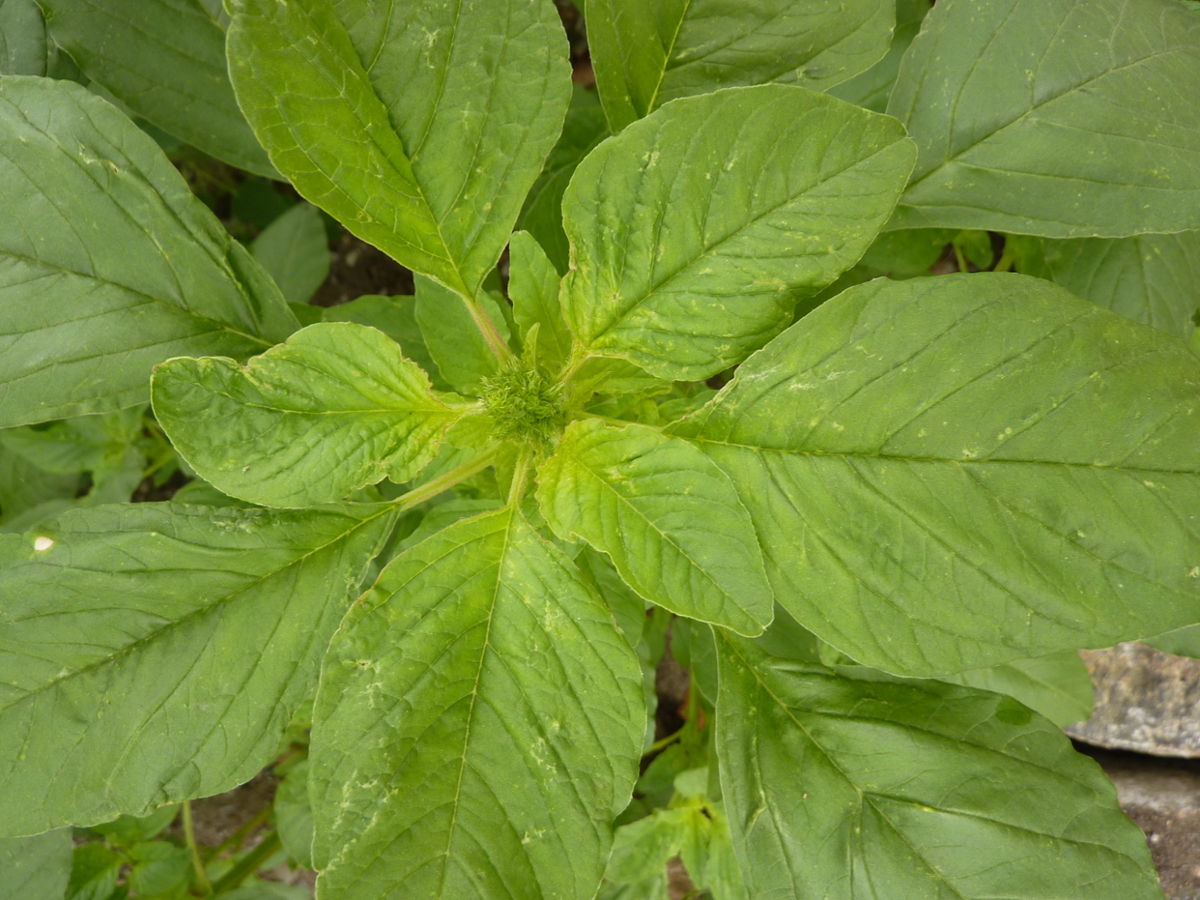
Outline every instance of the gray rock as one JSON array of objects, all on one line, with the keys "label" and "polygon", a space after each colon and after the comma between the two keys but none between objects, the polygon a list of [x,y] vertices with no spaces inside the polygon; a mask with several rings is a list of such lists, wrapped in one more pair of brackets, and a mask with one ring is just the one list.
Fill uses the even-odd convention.
[{"label": "gray rock", "polygon": [[1139,643],[1122,643],[1111,649],[1081,652],[1095,687],[1095,704],[1091,718],[1087,722],[1067,727],[1066,732],[1073,738],[1100,747],[1129,750],[1161,756],[1193,758],[1200,757],[1200,660],[1166,654]]}]

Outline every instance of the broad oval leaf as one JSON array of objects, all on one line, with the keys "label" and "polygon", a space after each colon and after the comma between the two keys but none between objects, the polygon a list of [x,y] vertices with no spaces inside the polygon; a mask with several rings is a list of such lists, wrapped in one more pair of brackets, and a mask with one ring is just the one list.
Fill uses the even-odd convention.
[{"label": "broad oval leaf", "polygon": [[72,837],[70,829],[62,829],[29,837],[11,838],[0,838],[0,872],[4,876],[0,881],[0,900],[62,900],[67,889],[72,867]]},{"label": "broad oval leaf", "polygon": [[263,175],[279,177],[237,106],[228,73],[223,25],[197,0],[40,0],[47,13],[48,35],[75,60],[87,77],[108,90],[130,110],[174,136],[229,164]]},{"label": "broad oval leaf", "polygon": [[156,367],[153,380],[154,412],[180,455],[206,480],[230,496],[267,506],[302,507],[341,499],[353,491],[387,477],[401,484],[417,474],[436,454],[444,434],[460,415],[433,396],[427,374],[402,355],[400,346],[376,329],[348,323],[321,323],[302,329],[289,339],[243,366],[224,358],[174,359]]},{"label": "broad oval leaf", "polygon": [[144,815],[163,804],[222,792],[249,779],[272,758],[293,711],[315,685],[320,658],[370,560],[389,533],[396,514],[389,505],[348,505],[293,512],[145,503],[108,505],[70,512],[22,535],[0,535],[0,812],[0,834],[31,834],[61,825],[97,825],[123,814]]},{"label": "broad oval leaf", "polygon": [[1079,300],[1055,285],[1018,275],[978,274],[859,285],[815,310],[744,364],[731,384],[705,409],[669,429],[694,440],[729,474],[756,525],[776,597],[807,629],[862,663],[902,674],[940,675],[1083,646],[1104,646],[1195,622],[1200,605],[1200,363],[1180,341]]},{"label": "broad oval leaf", "polygon": [[867,69],[887,52],[895,20],[895,0],[769,0],[732,4],[719,0],[667,0],[651,4],[641,0],[588,0],[586,10],[588,41],[598,89],[612,130],[617,132],[670,100],[710,92],[724,87],[762,84],[770,82],[795,83],[821,91]]},{"label": "broad oval leaf", "polygon": [[772,619],[773,601],[752,523],[729,480],[705,455],[684,441],[665,437],[649,427],[633,424],[618,429],[592,418],[570,424],[552,457],[539,469],[537,497],[544,516],[555,533],[564,540],[580,538],[608,554],[624,581],[647,600],[683,616],[719,624],[749,636],[759,634]]},{"label": "broad oval leaf", "polygon": [[958,227],[1058,237],[1114,237],[1200,228],[1200,104],[1200,18],[1175,0],[950,0],[936,4],[904,59],[887,110],[903,122],[920,149],[912,180],[901,200],[892,227]]},{"label": "broad oval leaf", "polygon": [[934,682],[900,682],[854,678],[852,666],[842,673],[770,657],[750,642],[717,632],[720,675],[717,741],[723,796],[736,851],[751,898],[773,900],[812,897],[864,900],[1019,897],[1035,900],[1087,897],[1091,900],[1163,900],[1144,835],[1121,811],[1112,785],[1093,761],[1079,754],[1056,726],[1007,697]]},{"label": "broad oval leaf", "polygon": [[1200,232],[1192,231],[1176,234],[1142,235],[1121,239],[1088,238],[1064,240],[1011,236],[1007,240],[1017,245],[1017,269],[1023,273],[1048,278],[1062,285],[1078,296],[1132,319],[1186,339],[1193,330],[1192,318],[1200,304]]},{"label": "broad oval leaf", "polygon": [[151,366],[173,356],[217,354],[243,358],[285,339],[298,325],[270,278],[193,193],[154,141],[108,103],[73,83],[15,76],[0,78],[0,361],[0,427],[103,412],[144,403],[148,398]]},{"label": "broad oval leaf", "polygon": [[915,150],[896,121],[797,86],[768,85],[733,89],[674,102],[600,145],[577,168],[563,201],[565,226],[573,248],[572,266],[563,285],[563,312],[584,353],[625,358],[665,380],[702,380],[738,362],[789,324],[796,300],[826,287],[863,254],[887,218],[912,166]]},{"label": "broad oval leaf", "polygon": [[525,197],[561,129],[570,91],[566,41],[555,9],[548,0],[505,0],[469,4],[313,0],[288,5],[271,0],[236,0],[228,42],[231,77],[240,103],[273,162],[307,199],[334,215],[356,235],[467,298],[475,298],[485,275],[496,265]]},{"label": "broad oval leaf", "polygon": [[314,852],[322,895],[352,900],[407,900],[411,898],[547,900],[592,900],[612,843],[612,820],[629,801],[641,752],[645,713],[638,660],[601,601],[582,581],[570,561],[534,531],[516,509],[508,508],[460,521],[410,549],[387,566],[371,592],[355,605],[329,647],[315,710],[310,774],[316,829]]}]

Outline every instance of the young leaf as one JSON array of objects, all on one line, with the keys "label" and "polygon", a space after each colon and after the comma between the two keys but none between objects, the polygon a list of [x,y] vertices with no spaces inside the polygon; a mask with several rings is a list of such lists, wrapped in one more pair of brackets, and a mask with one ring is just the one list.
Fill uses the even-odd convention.
[{"label": "young leaf", "polygon": [[127,882],[131,890],[135,891],[137,896],[151,898],[172,892],[175,897],[183,897],[188,886],[192,867],[192,854],[187,848],[164,841],[149,841],[135,845],[130,849],[129,856],[132,865]]},{"label": "young leaf", "polygon": [[535,324],[540,326],[537,338],[537,359],[549,372],[556,372],[570,355],[572,337],[563,318],[559,296],[560,276],[535,238],[525,232],[516,232],[511,237],[509,294],[512,302],[514,318],[524,338]]},{"label": "young leaf", "polygon": [[394,900],[415,897],[591,900],[609,853],[612,818],[626,806],[634,783],[645,721],[640,674],[635,653],[613,625],[611,614],[579,578],[569,560],[536,533],[512,507],[460,521],[396,558],[351,612],[329,648],[316,705],[310,765],[316,831],[314,858],[321,872],[318,890],[345,900]]},{"label": "young leaf", "polygon": [[[436,282],[418,275],[415,279],[416,291],[415,316],[426,346],[441,376],[456,389],[471,394],[477,394],[482,380],[497,373],[498,360],[481,332],[474,324],[466,309],[449,290]],[[487,315],[502,340],[508,341],[510,335],[507,323],[495,299],[483,292],[479,297],[479,306]]]},{"label": "young leaf", "polygon": [[616,133],[670,100],[725,88],[774,82],[793,83],[820,90],[838,83],[870,67],[887,52],[895,19],[895,0],[768,0],[751,4],[728,4],[718,0],[674,0],[652,4],[641,0],[588,0],[586,7],[588,38],[597,84],[611,128]]},{"label": "young leaf", "polygon": [[1200,501],[1200,363],[1181,342],[1086,303],[1043,281],[1015,275],[977,274],[893,282],[878,280],[853,288],[811,313],[741,367],[734,381],[706,409],[668,429],[696,441],[730,476],[756,525],[776,597],[807,629],[860,662],[900,674],[940,675],[1083,646],[1104,646],[1194,622],[1200,593],[1200,527],[1193,513]]},{"label": "young leaf", "polygon": [[1186,339],[1193,329],[1192,318],[1200,304],[1200,231],[1163,235],[1143,235],[1122,239],[1089,238],[1070,240],[1055,240],[1013,236],[1008,240],[1018,246],[1017,267],[1019,271],[1056,281],[1078,296],[1132,319]]},{"label": "young leaf", "polygon": [[560,139],[548,156],[542,171],[526,198],[517,227],[529,232],[544,249],[560,274],[565,273],[569,265],[569,246],[562,219],[562,198],[576,167],[610,133],[596,92],[575,85]]},{"label": "young leaf", "polygon": [[1200,228],[1200,107],[1192,100],[1200,91],[1200,17],[1173,0],[1000,0],[952,2],[937,3],[903,61],[887,112],[901,119],[920,148],[917,165],[892,223],[894,227],[958,227],[1058,237],[1114,237]]},{"label": "young leaf", "polygon": [[266,506],[297,508],[344,498],[350,492],[388,477],[400,484],[414,476],[435,456],[445,432],[460,415],[434,397],[427,377],[416,364],[404,358],[399,345],[377,330],[350,323],[322,323],[302,329],[285,342],[243,366],[224,358],[178,358],[156,367],[153,382],[154,413],[179,453],[203,478],[228,495]]},{"label": "young leaf", "polygon": [[586,353],[626,358],[663,379],[700,381],[734,364],[790,323],[795,300],[829,285],[862,255],[890,213],[912,165],[915,150],[896,121],[795,86],[767,85],[726,90],[673,103],[599,146],[577,169],[564,198],[565,226],[574,248],[573,268],[564,281],[562,309],[574,335]]},{"label": "young leaf", "polygon": [[551,2],[522,0],[461,4],[311,0],[302,4],[260,0],[236,0],[228,44],[231,76],[241,105],[272,160],[305,197],[343,222],[351,231],[415,270],[472,300],[500,256],[526,194],[557,137],[568,102],[569,83],[565,36]]},{"label": "young leaf", "polygon": [[1162,900],[1144,835],[1120,810],[1114,788],[1093,761],[1075,753],[1060,729],[1005,696],[945,684],[864,680],[768,656],[751,643],[717,631],[720,677],[717,743],[723,793],[737,855],[751,897],[957,898],[1014,897],[1043,900],[1088,896],[1089,900]]},{"label": "young leaf", "polygon": [[1090,717],[1093,704],[1093,686],[1086,666],[1077,651],[1070,650],[1035,659],[1016,660],[987,669],[980,669],[942,677],[947,681],[1011,696],[1059,726],[1064,727],[1085,721]]},{"label": "young leaf", "polygon": [[257,173],[278,177],[237,106],[227,71],[224,30],[196,0],[41,0],[47,12],[50,36],[77,62],[87,77],[106,88],[133,112],[180,139],[228,163]]},{"label": "young leaf", "polygon": [[55,900],[64,896],[70,876],[72,861],[72,842],[70,829],[62,829],[29,837],[13,838],[0,838],[0,871],[4,876],[0,881],[0,900]]},{"label": "young leaf", "polygon": [[700,452],[684,441],[664,437],[649,427],[633,424],[617,429],[592,418],[570,424],[555,453],[539,470],[537,498],[548,523],[561,539],[581,538],[609,555],[622,578],[645,599],[680,615],[720,624],[744,634],[759,634],[771,620],[773,602],[751,520],[726,476]]},{"label": "young leaf", "polygon": [[36,0],[0,0],[0,75],[26,75],[45,76],[48,58],[47,37],[42,13]]},{"label": "young leaf", "polygon": [[144,403],[149,397],[149,375],[152,365],[179,354],[221,354],[242,358],[284,339],[298,326],[272,281],[196,197],[153,140],[108,103],[70,82],[3,76],[0,89],[0,350],[0,425],[16,425],[108,411]]},{"label": "young leaf", "polygon": [[293,207],[271,223],[256,239],[251,248],[255,257],[274,279],[286,300],[293,303],[307,303],[324,281],[329,272],[331,255],[329,251],[324,223],[318,210],[309,204],[300,203]]},{"label": "young leaf", "polygon": [[71,512],[24,535],[0,535],[0,732],[0,830],[5,834],[28,834],[65,824],[86,825],[106,822],[123,813],[142,815],[164,803],[219,793],[247,780],[271,758],[294,708],[315,685],[319,660],[367,563],[389,531],[395,514],[387,505],[338,506],[297,512],[221,509],[170,504],[107,505]]},{"label": "young leaf", "polygon": [[117,888],[117,883],[124,860],[116,851],[101,842],[84,843],[74,850],[70,878],[64,900],[111,900]]}]

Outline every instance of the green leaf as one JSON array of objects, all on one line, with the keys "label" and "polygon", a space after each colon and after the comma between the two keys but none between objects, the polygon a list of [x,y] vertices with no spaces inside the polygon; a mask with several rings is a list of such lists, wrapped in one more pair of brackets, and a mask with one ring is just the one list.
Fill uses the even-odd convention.
[{"label": "green leaf", "polygon": [[975,670],[944,677],[949,682],[1009,695],[1061,727],[1086,721],[1091,713],[1093,702],[1093,687],[1087,668],[1077,651],[1070,650],[1030,660],[1015,660],[992,668]]},{"label": "green leaf", "polygon": [[281,841],[288,855],[295,864],[304,868],[312,868],[313,815],[308,796],[308,760],[303,760],[290,769],[280,784],[273,801],[274,816]]},{"label": "green leaf", "polygon": [[720,673],[717,737],[723,793],[737,855],[751,897],[958,898],[1019,897],[1034,900],[1087,897],[1091,900],[1163,900],[1143,833],[1120,811],[1114,788],[1094,762],[1078,754],[1056,726],[1007,697],[953,685],[854,679],[827,670],[772,658],[745,641],[717,631]]},{"label": "green leaf", "polygon": [[630,883],[648,880],[661,873],[670,859],[679,854],[681,847],[689,840],[695,811],[689,807],[659,810],[644,818],[622,827],[617,830],[605,875],[608,880]]},{"label": "green leaf", "polygon": [[127,449],[142,432],[142,408],[135,407],[102,416],[88,416],[57,422],[46,428],[38,429],[24,427],[0,430],[0,444],[48,472],[60,474],[69,474],[108,468],[118,465]]},{"label": "green leaf", "polygon": [[891,44],[885,56],[869,69],[827,90],[831,95],[879,113],[885,112],[903,58],[919,30],[924,17],[932,7],[932,0],[896,0],[896,22]]},{"label": "green leaf", "polygon": [[902,120],[919,147],[917,166],[890,227],[957,227],[1059,237],[1119,237],[1148,232],[1172,232],[1200,228],[1200,107],[1192,100],[1200,91],[1200,17],[1173,0],[990,0],[937,4],[904,59],[887,111]]},{"label": "green leaf", "polygon": [[33,508],[50,501],[71,501],[81,488],[79,475],[61,475],[47,472],[5,446],[4,441],[7,431],[0,431],[0,522],[7,523],[17,516]]},{"label": "green leaf", "polygon": [[70,876],[72,861],[72,839],[70,830],[64,829],[29,837],[17,838],[0,838],[0,871],[5,875],[0,881],[0,900],[63,900]]},{"label": "green leaf", "polygon": [[625,583],[607,555],[585,545],[575,560],[581,572],[609,607],[631,646],[636,648],[642,636],[647,620],[646,601]]},{"label": "green leaf", "polygon": [[47,74],[48,51],[46,30],[41,10],[35,0],[0,0],[0,75],[24,75],[43,76]]},{"label": "green leaf", "polygon": [[130,888],[140,896],[147,897],[178,889],[182,895],[189,882],[192,865],[192,857],[189,849],[164,841],[151,841],[137,844],[130,849],[129,855],[132,862],[132,868],[127,881]]},{"label": "green leaf", "polygon": [[249,779],[273,756],[292,712],[315,685],[319,660],[369,560],[388,533],[395,515],[388,505],[348,505],[296,512],[226,509],[165,503],[103,506],[71,512],[24,535],[0,535],[0,699],[0,829],[5,834],[26,834],[66,824],[85,825],[106,822],[123,813],[142,816],[162,804],[219,793]]},{"label": "green leaf", "polygon": [[555,373],[570,356],[572,336],[563,318],[559,294],[560,276],[537,241],[528,232],[517,232],[512,235],[510,247],[510,278],[508,286],[514,318],[520,329],[523,341],[535,325],[539,326],[537,337],[537,360],[550,372]]},{"label": "green leaf", "polygon": [[669,0],[656,4],[641,0],[588,0],[586,7],[588,40],[598,88],[612,131],[617,132],[670,100],[711,92],[724,87],[764,84],[770,82],[795,83],[821,91],[869,68],[887,52],[895,19],[895,0],[844,0],[836,3],[807,0],[768,0],[751,4],[728,4],[718,0]]},{"label": "green leaf", "polygon": [[173,359],[155,369],[153,388],[154,412],[177,450],[202,478],[230,496],[268,506],[297,508],[340,499],[357,489],[388,477],[402,483],[415,475],[435,456],[446,431],[460,415],[432,395],[429,380],[416,364],[404,358],[398,345],[378,330],[350,323],[323,323],[307,327],[243,367],[230,359]]},{"label": "green leaf", "polygon": [[[471,316],[451,291],[436,282],[418,275],[415,279],[416,293],[415,314],[426,346],[441,376],[457,390],[474,394],[479,391],[481,380],[497,373],[498,361],[483,335],[473,322]],[[505,342],[511,336],[496,300],[486,293],[479,296],[479,304]]]},{"label": "green leaf", "polygon": [[580,579],[571,563],[510,507],[461,521],[396,558],[352,611],[330,645],[316,706],[309,771],[316,826],[314,859],[321,872],[318,891],[344,899],[394,900],[413,897],[591,900],[609,852],[612,818],[627,805],[637,772],[644,720],[641,678],[635,654],[614,626],[610,613]]},{"label": "green leaf", "polygon": [[331,260],[324,223],[318,210],[309,204],[297,204],[274,221],[260,234],[251,247],[253,255],[277,283],[285,299],[294,303],[307,303],[324,281],[329,272]]},{"label": "green leaf", "polygon": [[647,600],[680,615],[720,624],[746,634],[759,634],[771,620],[773,602],[751,520],[726,476],[701,453],[684,441],[668,438],[642,424],[613,428],[594,418],[571,423],[553,455],[539,470],[537,495],[542,512],[558,537],[568,540],[578,538],[607,553],[624,581]]},{"label": "green leaf", "polygon": [[311,0],[302,4],[283,4],[270,0],[236,0],[228,44],[231,76],[242,107],[273,162],[301,194],[403,264],[472,300],[503,250],[524,199],[559,133],[568,102],[569,80],[565,37],[553,4],[526,0],[462,4]]},{"label": "green leaf", "polygon": [[1052,284],[1018,275],[976,274],[859,285],[811,313],[744,364],[720,396],[695,416],[668,427],[672,433],[693,439],[731,478],[756,524],[775,596],[803,625],[855,660],[899,674],[938,675],[1085,646],[1105,646],[1196,621],[1200,569],[1200,433],[1200,362],[1177,340],[1078,300]]},{"label": "green leaf", "polygon": [[1192,317],[1200,304],[1200,231],[1163,235],[1142,235],[1121,239],[1095,239],[1056,240],[1014,236],[1008,239],[1015,246],[1018,271],[1053,280],[1078,296],[1132,319],[1186,339],[1193,330]]},{"label": "green leaf", "polygon": [[526,198],[516,227],[527,231],[537,240],[560,273],[565,273],[569,265],[569,246],[562,219],[562,198],[576,167],[596,146],[610,134],[597,94],[575,84],[560,139],[548,156],[542,171]]},{"label": "green leaf", "polygon": [[323,320],[329,322],[348,321],[378,329],[399,343],[405,356],[418,364],[429,375],[435,389],[449,391],[452,387],[442,379],[426,345],[416,318],[416,301],[414,296],[388,296],[367,295],[352,301],[322,310]]},{"label": "green leaf", "polygon": [[68,887],[65,896],[66,900],[109,900],[116,889],[118,876],[123,862],[122,858],[115,851],[101,843],[88,843],[75,848]]},{"label": "green leaf", "polygon": [[1149,638],[1143,638],[1142,642],[1164,653],[1194,658],[1200,658],[1200,625],[1194,624]]},{"label": "green leaf", "polygon": [[179,811],[178,805],[168,805],[155,810],[146,817],[122,816],[111,822],[95,826],[91,830],[102,836],[108,843],[123,847],[132,847],[139,843],[153,839],[172,824]]},{"label": "green leaf", "polygon": [[795,86],[768,85],[726,90],[673,103],[598,147],[577,169],[563,201],[566,230],[573,244],[573,268],[564,281],[563,312],[585,353],[626,358],[659,377],[671,380],[702,380],[738,362],[789,324],[796,300],[830,284],[862,255],[891,211],[912,164],[914,150],[896,121]]},{"label": "green leaf", "polygon": [[76,61],[87,77],[103,86],[134,112],[172,135],[232,165],[261,174],[277,176],[237,105],[227,72],[224,30],[196,0],[41,0],[47,12],[50,37]]},{"label": "green leaf", "polygon": [[247,356],[286,338],[298,325],[271,280],[198,199],[152,139],[109,104],[71,82],[5,76],[0,81],[0,364],[0,426],[17,425],[103,412],[144,403],[149,397],[149,376],[152,365],[179,354]]}]

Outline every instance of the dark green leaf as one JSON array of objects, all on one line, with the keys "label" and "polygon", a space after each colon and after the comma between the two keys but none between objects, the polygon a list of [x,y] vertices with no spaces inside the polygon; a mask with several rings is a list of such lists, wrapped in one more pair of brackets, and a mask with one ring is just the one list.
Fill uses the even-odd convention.
[{"label": "dark green leaf", "polygon": [[236,0],[228,39],[231,74],[240,103],[275,164],[307,199],[329,212],[361,238],[472,301],[503,250],[525,196],[558,135],[568,102],[566,42],[553,4],[526,0],[462,4],[312,0],[285,5],[271,0]]},{"label": "dark green leaf", "polygon": [[124,847],[131,847],[135,844],[155,838],[173,822],[179,811],[177,805],[168,805],[156,810],[145,817],[122,816],[111,822],[94,826],[91,830],[100,835],[111,844]]},{"label": "dark green leaf", "polygon": [[537,497],[544,515],[556,534],[566,540],[579,538],[608,554],[624,581],[648,601],[681,615],[720,624],[745,634],[759,634],[770,621],[773,602],[751,520],[728,479],[703,454],[684,441],[667,438],[649,427],[633,424],[617,429],[592,418],[570,424],[552,457],[539,469]]},{"label": "dark green leaf", "polygon": [[17,516],[47,502],[72,500],[80,489],[80,479],[78,475],[63,475],[50,473],[36,466],[24,457],[4,447],[3,437],[8,431],[0,431],[0,522],[7,523]]},{"label": "dark green leaf", "polygon": [[702,380],[738,362],[789,324],[796,300],[830,284],[862,255],[891,211],[912,164],[914,149],[895,121],[796,86],[766,85],[728,90],[675,102],[598,147],[577,169],[563,201],[566,228],[572,242],[574,268],[564,281],[563,310],[583,353],[626,358],[659,377],[671,380]]},{"label": "dark green leaf", "polygon": [[1090,238],[1070,240],[1057,240],[1015,236],[1008,238],[1016,250],[1017,270],[1058,282],[1078,296],[1132,319],[1186,339],[1193,329],[1192,318],[1200,304],[1200,231],[1163,235],[1142,235],[1121,239]]},{"label": "dark green leaf", "polygon": [[610,613],[580,579],[569,560],[533,531],[518,511],[509,508],[463,520],[407,551],[385,569],[372,591],[354,607],[330,646],[317,699],[310,771],[316,828],[314,859],[321,871],[318,891],[347,900],[407,900],[414,897],[591,900],[609,852],[612,818],[627,805],[636,775],[644,724],[641,682],[635,654],[614,626]]},{"label": "dark green leaf", "polygon": [[0,838],[0,900],[62,900],[69,881],[72,865],[72,840],[69,828],[29,837],[17,838]]},{"label": "dark green leaf", "polygon": [[189,883],[193,857],[188,849],[165,841],[151,841],[137,844],[130,849],[129,854],[132,866],[127,882],[130,888],[140,896],[147,897],[177,890],[181,896]]},{"label": "dark green leaf", "polygon": [[517,225],[531,234],[543,248],[560,273],[565,273],[569,264],[569,246],[562,219],[562,198],[576,167],[609,133],[603,111],[596,93],[575,85],[561,136],[549,155],[541,173],[528,194]]},{"label": "dark green leaf", "polygon": [[299,867],[312,868],[313,815],[308,796],[308,760],[303,760],[290,769],[280,784],[273,801],[273,807],[276,824],[282,844],[288,855]]},{"label": "dark green leaf", "polygon": [[895,20],[895,0],[776,0],[731,4],[718,0],[664,0],[655,4],[639,0],[588,0],[586,7],[589,48],[599,90],[612,131],[617,132],[670,100],[710,92],[725,87],[764,84],[770,82],[794,83],[821,90],[863,71],[879,60],[888,49]]},{"label": "dark green leaf", "polygon": [[368,562],[390,529],[395,513],[386,505],[343,506],[288,513],[165,504],[107,505],[71,512],[24,535],[0,535],[0,706],[0,829],[7,834],[31,833],[64,824],[87,825],[109,821],[122,812],[140,816],[165,803],[218,793],[250,779],[272,756],[292,712],[315,684],[319,658]]},{"label": "dark green leaf", "polygon": [[0,75],[26,75],[43,76],[47,74],[48,46],[46,31],[41,10],[35,0],[0,0]]},{"label": "dark green leaf", "polygon": [[892,223],[894,227],[958,227],[1058,237],[1117,237],[1149,232],[1172,232],[1200,228],[1200,106],[1193,101],[1200,92],[1200,18],[1174,0],[996,0],[951,2],[936,4],[904,58],[887,111],[902,120],[919,147],[918,163]]},{"label": "dark green leaf", "polygon": [[298,204],[273,221],[258,237],[251,248],[255,257],[276,282],[286,300],[293,303],[307,303],[329,274],[331,255],[328,248],[325,227],[318,209],[308,204]]},{"label": "dark green leaf", "polygon": [[902,59],[919,30],[924,17],[932,7],[932,0],[896,0],[896,24],[891,44],[884,58],[866,71],[829,89],[831,95],[879,113],[886,112],[888,101],[892,91]]},{"label": "dark green leaf", "polygon": [[225,37],[221,23],[214,20],[198,0],[40,0],[47,11],[50,36],[78,63],[86,76],[104,87],[136,113],[174,136],[230,164],[265,175],[276,174],[238,108],[228,77],[225,55]]},{"label": "dark green leaf", "polygon": [[772,658],[747,642],[719,631],[720,691],[717,740],[724,797],[738,857],[752,898],[835,897],[921,900],[1014,897],[1036,900],[1086,897],[1090,900],[1163,900],[1143,833],[1120,811],[1114,788],[1093,761],[1076,753],[1058,727],[1005,696],[945,684],[858,680],[823,669]]},{"label": "dark green leaf", "polygon": [[156,367],[153,383],[154,413],[179,453],[204,479],[231,496],[263,505],[297,508],[344,498],[353,491],[388,477],[397,482],[408,481],[434,457],[447,429],[461,415],[432,396],[428,379],[416,364],[404,358],[399,345],[377,330],[350,323],[323,323],[307,327],[243,367],[230,359],[175,359]]},{"label": "dark green leaf", "polygon": [[1185,657],[1200,658],[1200,625],[1193,624],[1150,638],[1146,638],[1141,641],[1162,652]]},{"label": "dark green leaf", "polygon": [[1088,304],[1045,282],[1016,275],[977,274],[894,282],[879,280],[853,288],[810,314],[740,368],[734,381],[703,411],[670,427],[670,432],[694,439],[730,475],[757,528],[778,601],[817,636],[865,664],[903,674],[942,675],[1083,646],[1103,646],[1194,622],[1200,593],[1200,433],[1200,362],[1177,340]]},{"label": "dark green leaf", "polygon": [[113,850],[101,843],[88,843],[75,848],[68,887],[65,896],[65,900],[109,900],[117,887],[117,880],[123,859]]},{"label": "dark green leaf", "polygon": [[148,398],[151,366],[179,354],[248,356],[286,338],[298,325],[268,276],[196,197],[155,143],[112,106],[73,83],[32,78],[0,77],[0,360],[0,425],[16,425],[108,411],[144,403]]}]

